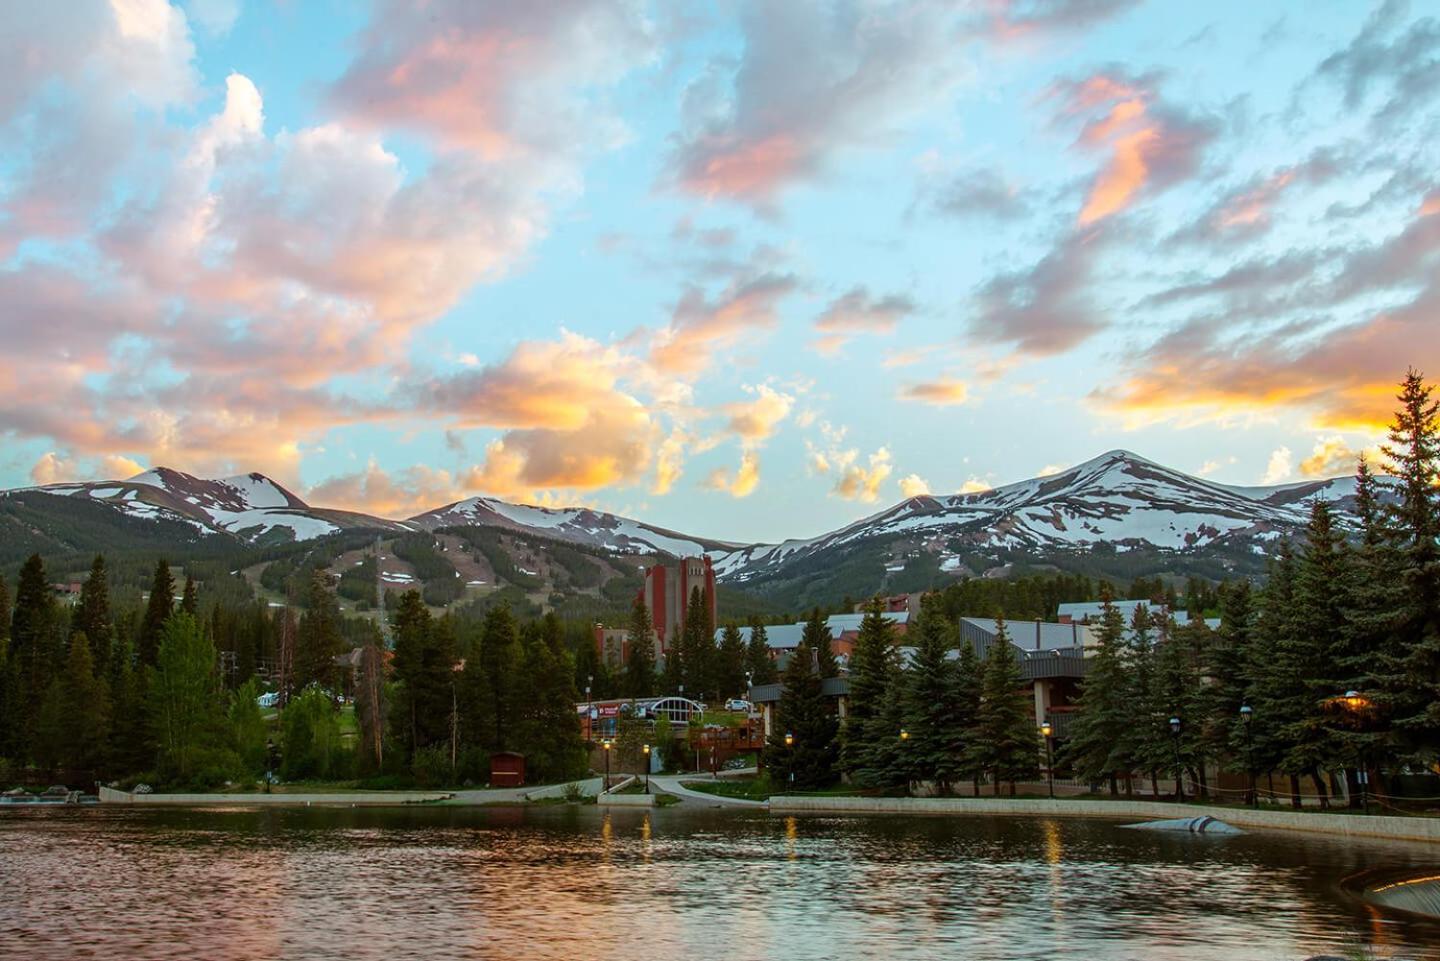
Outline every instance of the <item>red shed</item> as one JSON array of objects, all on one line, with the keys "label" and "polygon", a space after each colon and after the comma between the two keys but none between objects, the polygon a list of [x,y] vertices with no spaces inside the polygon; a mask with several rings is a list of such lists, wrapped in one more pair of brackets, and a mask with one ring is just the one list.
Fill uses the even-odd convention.
[{"label": "red shed", "polygon": [[497,752],[491,756],[490,762],[491,766],[490,783],[491,787],[520,787],[525,785],[525,766],[524,755],[514,752]]}]

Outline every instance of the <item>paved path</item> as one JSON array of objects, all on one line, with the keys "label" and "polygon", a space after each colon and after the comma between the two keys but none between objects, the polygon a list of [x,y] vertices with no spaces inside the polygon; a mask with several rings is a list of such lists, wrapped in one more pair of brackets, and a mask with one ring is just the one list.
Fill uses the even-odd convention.
[{"label": "paved path", "polygon": [[[471,805],[523,803],[534,797],[563,796],[565,785],[549,785],[504,789],[481,789],[456,791],[450,804]],[[590,796],[597,794],[601,786],[602,778],[590,778],[573,782],[579,785],[583,795]]]},{"label": "paved path", "polygon": [[735,807],[757,809],[764,809],[768,807],[767,802],[720,796],[692,790],[683,786],[682,781],[690,782],[712,780],[710,775],[651,775],[650,779],[652,792],[659,790],[680,798],[684,805],[703,805],[713,807]]}]

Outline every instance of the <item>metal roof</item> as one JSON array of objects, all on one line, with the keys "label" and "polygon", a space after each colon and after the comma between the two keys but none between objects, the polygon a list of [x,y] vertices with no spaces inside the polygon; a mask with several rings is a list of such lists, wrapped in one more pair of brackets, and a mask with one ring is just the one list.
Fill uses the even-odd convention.
[{"label": "metal roof", "polygon": [[[765,626],[768,647],[774,650],[791,650],[799,645],[806,621],[800,621],[793,624],[771,625]],[[860,612],[829,615],[826,620],[832,639],[839,639],[843,634],[858,631],[865,615]],[[908,624],[909,612],[887,612],[882,616],[896,624]],[[748,644],[752,631],[750,626],[738,627],[743,641]],[[718,628],[714,634],[716,645],[720,643],[724,628]]]}]

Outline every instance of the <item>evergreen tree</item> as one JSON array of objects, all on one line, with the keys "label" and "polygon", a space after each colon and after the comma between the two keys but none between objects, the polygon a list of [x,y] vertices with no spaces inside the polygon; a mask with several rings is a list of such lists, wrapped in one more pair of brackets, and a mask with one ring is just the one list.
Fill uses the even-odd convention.
[{"label": "evergreen tree", "polygon": [[223,736],[215,649],[192,616],[183,613],[171,616],[165,623],[156,655],[156,663],[149,673],[148,693],[151,719],[154,726],[162,775],[183,781],[187,780],[207,762]]},{"label": "evergreen tree", "polygon": [[21,751],[22,713],[20,705],[22,698],[18,672],[18,662],[11,656],[10,633],[11,612],[8,588],[4,579],[0,576],[0,759],[17,758]]},{"label": "evergreen tree", "polygon": [[573,682],[573,670],[569,655],[564,648],[561,624],[551,611],[538,623],[521,632],[520,677],[526,680],[524,698],[517,705],[516,744],[524,749],[528,777],[541,782],[577,777],[585,771],[585,754],[575,707],[579,697]]},{"label": "evergreen tree", "polygon": [[1201,743],[1206,754],[1213,757],[1229,757],[1229,769],[1249,772],[1248,732],[1241,711],[1242,706],[1247,706],[1246,667],[1248,663],[1252,622],[1252,593],[1248,581],[1238,581],[1222,585],[1218,600],[1221,622],[1203,661],[1201,671],[1206,681],[1200,693]]},{"label": "evergreen tree", "polygon": [[9,699],[13,701],[12,721],[15,725],[13,757],[22,761],[28,758],[42,701],[59,669],[62,655],[59,631],[59,614],[50,590],[42,559],[38,554],[30,557],[21,568],[10,627],[10,653],[13,688]]},{"label": "evergreen tree", "polygon": [[628,628],[629,648],[622,686],[624,696],[632,699],[653,697],[656,682],[653,640],[654,628],[649,610],[641,597],[637,597],[634,603]]},{"label": "evergreen tree", "polygon": [[692,698],[702,700],[716,692],[715,669],[716,654],[713,629],[710,627],[704,592],[697,585],[691,592],[681,637],[680,651],[681,655],[679,678]]},{"label": "evergreen tree", "polygon": [[[454,660],[453,651],[445,650],[446,639],[438,631],[418,591],[405,592],[396,606],[392,620],[394,651],[392,666],[395,682],[395,694],[391,703],[391,728],[407,760],[412,760],[417,751],[445,741],[449,738]],[[473,670],[476,677],[482,672],[477,664]],[[467,663],[467,674],[471,672],[471,665]]]},{"label": "evergreen tree", "polygon": [[739,696],[745,689],[746,646],[739,629],[733,622],[729,622],[724,627],[716,654],[716,684],[718,696],[722,698]]},{"label": "evergreen tree", "polygon": [[[1270,773],[1282,768],[1291,745],[1290,738],[1294,729],[1310,711],[1303,679],[1296,676],[1293,618],[1296,610],[1295,561],[1289,543],[1282,540],[1269,566],[1267,582],[1260,596],[1248,671],[1250,679],[1247,700],[1254,712],[1250,737],[1257,772]],[[1290,771],[1292,803],[1297,809],[1300,805],[1298,773]]]},{"label": "evergreen tree", "polygon": [[137,640],[137,652],[141,666],[152,667],[157,663],[158,651],[164,626],[173,613],[174,582],[167,562],[162,559],[157,563],[147,604]]},{"label": "evergreen tree", "polygon": [[146,669],[138,665],[129,640],[120,639],[113,656],[110,682],[112,717],[109,747],[109,769],[117,773],[130,774],[148,773],[157,764],[154,735],[155,725],[151,724]]},{"label": "evergreen tree", "polygon": [[1433,390],[1413,368],[1402,383],[1396,416],[1383,449],[1397,482],[1397,501],[1389,511],[1398,578],[1403,587],[1394,646],[1383,662],[1380,684],[1400,754],[1428,766],[1440,758],[1440,490],[1437,486],[1440,462],[1440,402],[1432,397]]},{"label": "evergreen tree", "polygon": [[74,632],[82,634],[88,639],[93,658],[95,672],[98,677],[109,679],[111,653],[114,637],[114,629],[109,597],[108,578],[104,556],[97,554],[93,561],[90,573],[83,585],[80,597],[72,621],[72,645]]},{"label": "evergreen tree", "polygon": [[[815,654],[803,641],[791,655],[782,677],[783,690],[777,709],[777,724],[767,743],[766,764],[771,770],[772,778],[789,789],[801,791],[823,788],[835,780],[837,722],[822,692],[822,679],[815,669]],[[792,743],[786,744],[787,735]]]},{"label": "evergreen tree", "polygon": [[746,657],[746,668],[750,675],[751,683],[755,685],[774,683],[777,678],[777,673],[774,661],[771,657],[768,645],[768,638],[765,626],[757,616],[752,619],[750,625],[750,636],[747,644]]},{"label": "evergreen tree", "polygon": [[388,712],[387,686],[385,682],[385,657],[380,643],[371,643],[361,649],[360,674],[355,697],[355,714],[359,737],[359,745],[357,753],[358,770],[365,772],[378,772],[384,767],[385,718]]},{"label": "evergreen tree", "polygon": [[296,646],[294,664],[296,687],[301,689],[314,683],[326,689],[333,689],[336,679],[335,658],[345,651],[345,643],[341,631],[341,615],[337,599],[331,588],[329,575],[317,569],[312,575],[307,595],[307,607],[300,619],[296,634]]},{"label": "evergreen tree", "polygon": [[[884,616],[878,599],[873,599],[866,607],[850,660],[847,712],[840,738],[839,762],[841,770],[857,784],[863,786],[878,786],[884,765],[876,752],[897,731],[885,731],[884,708],[898,670],[896,650],[893,639],[894,622]],[[829,632],[822,624],[821,629],[814,632],[817,637],[822,633],[828,638]],[[802,648],[806,646],[802,636]]]},{"label": "evergreen tree", "polygon": [[1008,782],[1011,794],[1015,794],[1015,781],[1034,779],[1039,773],[1039,751],[1037,727],[1031,715],[1013,644],[1009,639],[1002,613],[996,617],[996,635],[985,660],[982,695],[975,746],[981,766],[989,773],[997,796],[1002,782]]},{"label": "evergreen tree", "polygon": [[974,796],[979,796],[980,777],[984,774],[972,745],[978,736],[979,714],[982,695],[982,666],[971,642],[962,640],[954,673],[956,714],[952,720],[956,755],[957,777],[971,780]]},{"label": "evergreen tree", "polygon": [[945,616],[937,595],[923,597],[918,624],[912,626],[910,633],[916,635],[914,658],[907,670],[907,682],[904,686],[904,728],[908,736],[903,747],[907,780],[933,782],[940,793],[948,793],[954,781],[963,774],[960,763],[966,739],[964,730],[957,722],[964,712],[953,662],[948,658],[955,641],[953,626]]},{"label": "evergreen tree", "polygon": [[1078,712],[1075,716],[1066,755],[1078,778],[1092,783],[1106,781],[1112,795],[1118,794],[1118,779],[1128,771],[1123,751],[1127,733],[1134,723],[1130,684],[1126,672],[1127,650],[1124,619],[1107,590],[1102,595],[1103,606],[1100,624],[1096,636],[1096,652],[1089,662],[1089,669],[1083,682]]},{"label": "evergreen tree", "polygon": [[98,772],[105,760],[109,727],[109,698],[103,682],[95,677],[89,643],[83,633],[75,633],[71,639],[70,649],[63,671],[52,681],[43,703],[38,721],[34,753],[39,766],[70,771]]},{"label": "evergreen tree", "polygon": [[822,679],[838,676],[838,665],[832,647],[832,637],[827,619],[817,606],[808,618],[802,633],[802,641],[814,654],[817,669]]},{"label": "evergreen tree", "polygon": [[193,578],[187,571],[181,601],[180,610],[198,619],[199,615],[197,586]]},{"label": "evergreen tree", "polygon": [[479,740],[490,752],[512,750],[517,699],[512,682],[519,659],[519,644],[516,623],[508,605],[502,604],[489,610],[485,616],[477,664],[482,704],[481,716],[489,725],[478,729]]}]

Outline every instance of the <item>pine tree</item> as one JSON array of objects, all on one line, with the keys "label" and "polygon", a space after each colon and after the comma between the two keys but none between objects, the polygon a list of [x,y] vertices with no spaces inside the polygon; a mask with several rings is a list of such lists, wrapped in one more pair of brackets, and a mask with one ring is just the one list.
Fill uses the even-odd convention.
[{"label": "pine tree", "polygon": [[187,572],[181,601],[180,610],[198,619],[199,615],[197,586],[192,576]]},{"label": "pine tree", "polygon": [[705,603],[705,595],[697,585],[691,592],[681,637],[681,646],[680,680],[693,698],[699,700],[715,692],[715,647],[713,630],[709,625],[708,611]]},{"label": "pine tree", "polygon": [[89,640],[96,676],[109,679],[110,674],[110,662],[114,636],[114,629],[109,597],[108,578],[104,556],[97,554],[93,561],[91,571],[83,586],[72,622],[72,645],[74,632],[82,633]]},{"label": "pine tree", "polygon": [[1011,794],[1015,794],[1015,781],[1034,779],[1039,773],[1038,729],[1031,716],[1016,656],[1001,613],[996,619],[996,635],[985,659],[982,700],[979,713],[976,747],[979,761],[991,777],[995,793],[999,795],[1001,782],[1008,782]]},{"label": "pine tree", "polygon": [[817,606],[812,612],[802,632],[802,643],[806,644],[814,653],[817,669],[822,679],[838,676],[838,664],[832,649],[832,636],[827,620]]},{"label": "pine tree", "polygon": [[128,639],[120,639],[114,652],[110,682],[111,724],[107,769],[122,774],[141,774],[154,768],[156,761],[154,726],[151,722],[146,669],[138,665]]},{"label": "pine tree", "polygon": [[960,760],[963,756],[964,731],[957,722],[966,710],[960,701],[954,663],[948,658],[955,639],[953,626],[945,616],[937,595],[927,595],[923,600],[918,624],[912,626],[907,636],[915,635],[915,656],[907,669],[903,695],[905,741],[902,758],[907,781],[934,782],[938,793],[948,793],[954,781],[962,775]]},{"label": "pine tree", "polygon": [[755,685],[774,683],[777,678],[777,671],[769,650],[767,633],[765,626],[757,616],[751,620],[749,637],[746,654],[746,667],[750,674],[751,683]]},{"label": "pine tree", "polygon": [[4,579],[0,576],[0,759],[17,759],[21,751],[21,734],[24,726],[20,704],[22,698],[18,670],[18,661],[11,655],[10,632],[11,612],[8,588]]},{"label": "pine tree", "polygon": [[656,681],[654,648],[652,639],[654,631],[650,613],[642,598],[637,597],[633,606],[628,629],[629,647],[622,687],[624,696],[633,699],[653,697]]},{"label": "pine tree", "polygon": [[[1292,729],[1309,711],[1303,680],[1294,675],[1293,617],[1296,609],[1296,564],[1289,543],[1282,540],[1270,565],[1266,585],[1260,596],[1248,671],[1250,679],[1247,700],[1252,707],[1251,747],[1257,772],[1268,773],[1281,769],[1291,745]],[[1298,808],[1300,804],[1298,775],[1291,771],[1292,804]]]},{"label": "pine tree", "polygon": [[[837,722],[822,692],[822,679],[814,668],[815,654],[802,642],[791,655],[782,677],[783,689],[777,709],[777,724],[767,743],[766,764],[771,770],[771,777],[790,789],[803,791],[824,788],[835,780]],[[785,743],[787,735],[792,739],[790,745]]]},{"label": "pine tree", "polygon": [[524,695],[516,705],[516,728],[515,743],[525,750],[527,776],[541,782],[562,780],[579,776],[585,769],[585,754],[575,707],[579,697],[573,682],[573,667],[564,648],[560,621],[551,611],[538,623],[528,624],[521,632],[521,650],[518,676],[526,680]]},{"label": "pine tree", "polygon": [[1108,781],[1111,795],[1118,794],[1118,779],[1128,771],[1122,747],[1134,722],[1130,686],[1126,670],[1127,648],[1124,619],[1107,589],[1102,595],[1103,604],[1101,621],[1096,637],[1096,651],[1083,682],[1078,712],[1074,718],[1066,756],[1080,779],[1090,782]]},{"label": "pine tree", "polygon": [[[394,697],[391,703],[391,728],[408,762],[419,750],[445,741],[449,735],[448,718],[452,702],[453,652],[444,651],[444,640],[437,636],[435,625],[418,591],[405,592],[396,606],[392,620],[392,634],[394,641],[393,673],[396,684]],[[472,675],[478,677],[482,670],[475,664]],[[472,673],[473,658],[467,665],[466,674]]]},{"label": "pine tree", "polygon": [[520,653],[516,622],[508,605],[503,604],[488,610],[484,621],[479,654],[475,665],[479,672],[481,696],[484,700],[483,715],[489,726],[479,730],[480,742],[491,752],[513,749],[514,744],[517,697],[512,683]]},{"label": "pine tree", "polygon": [[155,666],[163,628],[173,611],[174,582],[167,562],[162,559],[157,563],[144,616],[137,641],[137,652],[141,666],[151,667]]},{"label": "pine tree", "polygon": [[[893,636],[894,622],[884,616],[878,600],[872,600],[866,608],[850,660],[849,687],[846,718],[840,736],[839,762],[841,770],[860,786],[877,786],[884,766],[875,751],[895,731],[885,732],[883,721],[884,710],[898,667]],[[828,637],[828,629],[822,626],[821,633]]]},{"label": "pine tree", "polygon": [[954,673],[956,715],[952,719],[956,753],[957,777],[970,780],[974,795],[979,796],[980,779],[983,774],[977,754],[971,747],[979,736],[979,715],[982,696],[982,665],[970,641],[962,640]]},{"label": "pine tree", "polygon": [[729,622],[724,627],[716,654],[716,683],[718,697],[736,697],[745,691],[745,672],[746,646],[739,629],[733,622]]},{"label": "pine tree", "polygon": [[1252,621],[1252,593],[1248,581],[1222,583],[1219,595],[1220,624],[1202,664],[1202,673],[1207,682],[1199,693],[1202,718],[1201,744],[1208,756],[1228,759],[1228,769],[1249,772],[1248,730],[1242,713],[1241,706],[1247,706],[1246,671],[1249,655]]},{"label": "pine tree", "polygon": [[296,635],[296,647],[294,665],[297,690],[314,683],[328,689],[334,687],[336,676],[335,658],[345,651],[345,643],[341,633],[341,616],[337,600],[331,588],[329,575],[317,569],[312,575],[307,596],[307,608],[301,616]]},{"label": "pine tree", "polygon": [[23,761],[29,754],[42,701],[61,666],[62,649],[59,632],[59,614],[51,594],[42,559],[38,554],[30,557],[21,568],[10,627],[10,658],[13,662],[12,721],[16,726],[14,757]]},{"label": "pine tree", "polygon": [[388,712],[388,704],[384,654],[380,643],[371,643],[361,649],[360,676],[355,699],[355,715],[359,732],[358,761],[361,771],[380,772],[384,765],[385,719]]},{"label": "pine tree", "polygon": [[1440,488],[1436,488],[1440,467],[1440,402],[1432,398],[1433,390],[1414,369],[1408,372],[1398,397],[1400,405],[1383,449],[1398,483],[1398,500],[1389,511],[1399,581],[1403,588],[1394,649],[1383,660],[1382,693],[1401,755],[1428,766],[1440,757]]},{"label": "pine tree", "polygon": [[35,757],[40,766],[75,772],[98,773],[105,759],[109,727],[109,699],[104,683],[95,677],[89,644],[84,633],[73,634],[64,669],[51,683],[43,702],[37,725]]}]

